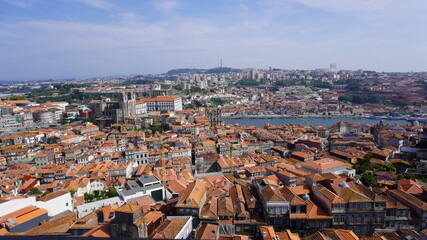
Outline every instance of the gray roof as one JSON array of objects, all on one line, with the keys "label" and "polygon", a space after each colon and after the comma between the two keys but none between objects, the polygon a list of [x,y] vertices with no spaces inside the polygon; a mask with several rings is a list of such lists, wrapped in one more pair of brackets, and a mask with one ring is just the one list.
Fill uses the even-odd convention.
[{"label": "gray roof", "polygon": [[147,190],[158,189],[156,188],[161,188],[163,187],[161,183],[157,183],[152,185],[144,187],[140,186],[135,187],[129,190],[124,190],[120,192],[121,195],[126,196],[130,196],[135,194],[139,192],[144,192],[144,194]]},{"label": "gray roof", "polygon": [[[163,187],[161,183],[157,177],[150,175],[152,176],[143,176],[137,179],[137,181],[128,182],[128,187],[129,185],[130,189],[121,191],[120,194],[124,196],[128,196],[136,194],[138,192],[144,192],[144,194],[147,190],[158,189],[156,188],[161,188]],[[150,184],[152,185],[147,185]]]},{"label": "gray roof", "polygon": [[146,184],[155,183],[153,182],[158,182],[159,180],[156,176],[152,175],[148,176],[141,176],[139,179],[138,177],[138,181],[144,184],[144,185]]}]

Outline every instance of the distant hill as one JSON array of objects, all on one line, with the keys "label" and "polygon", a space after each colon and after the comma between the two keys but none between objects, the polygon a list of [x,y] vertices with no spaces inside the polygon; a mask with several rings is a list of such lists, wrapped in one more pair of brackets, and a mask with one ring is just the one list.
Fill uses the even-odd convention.
[{"label": "distant hill", "polygon": [[200,74],[198,73],[203,73],[207,70],[205,69],[193,69],[187,68],[183,68],[181,69],[173,69],[167,72],[166,74],[170,75],[183,74],[191,73],[195,73]]},{"label": "distant hill", "polygon": [[227,67],[217,67],[219,68],[214,68],[206,70],[206,73],[222,73],[237,72],[241,72],[241,70],[239,69],[235,69]]},{"label": "distant hill", "polygon": [[187,68],[177,69],[173,69],[167,72],[166,74],[170,75],[183,74],[193,74],[212,73],[225,73],[234,72],[238,72],[242,71],[239,69],[235,69],[227,67],[217,67],[219,68],[205,69],[194,69]]}]

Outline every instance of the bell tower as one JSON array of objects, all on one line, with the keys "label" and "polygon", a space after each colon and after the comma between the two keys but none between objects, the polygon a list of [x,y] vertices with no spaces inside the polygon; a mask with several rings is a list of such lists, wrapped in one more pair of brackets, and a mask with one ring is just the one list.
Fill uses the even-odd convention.
[{"label": "bell tower", "polygon": [[130,117],[134,117],[136,114],[136,96],[134,92],[122,92],[120,98],[120,107],[122,111],[123,115],[122,117],[122,121],[125,122],[126,119]]}]

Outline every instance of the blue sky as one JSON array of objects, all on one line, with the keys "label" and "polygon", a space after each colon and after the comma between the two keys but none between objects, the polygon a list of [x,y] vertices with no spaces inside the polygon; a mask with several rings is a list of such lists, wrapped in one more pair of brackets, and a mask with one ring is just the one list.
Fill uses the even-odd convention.
[{"label": "blue sky", "polygon": [[218,67],[221,57],[225,66],[240,68],[253,67],[257,68],[310,69],[326,67],[331,63],[337,63],[339,69],[365,69],[381,71],[427,71],[427,1],[423,0],[212,0],[122,0],[118,1],[106,0],[0,0],[0,81],[92,77],[127,74],[163,73],[173,68],[207,68]]}]

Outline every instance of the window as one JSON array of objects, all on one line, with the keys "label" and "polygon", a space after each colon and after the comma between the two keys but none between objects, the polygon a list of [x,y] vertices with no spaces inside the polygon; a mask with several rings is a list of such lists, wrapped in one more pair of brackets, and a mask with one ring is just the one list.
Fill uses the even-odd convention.
[{"label": "window", "polygon": [[335,223],[339,222],[339,217],[338,216],[334,216],[333,222]]}]

